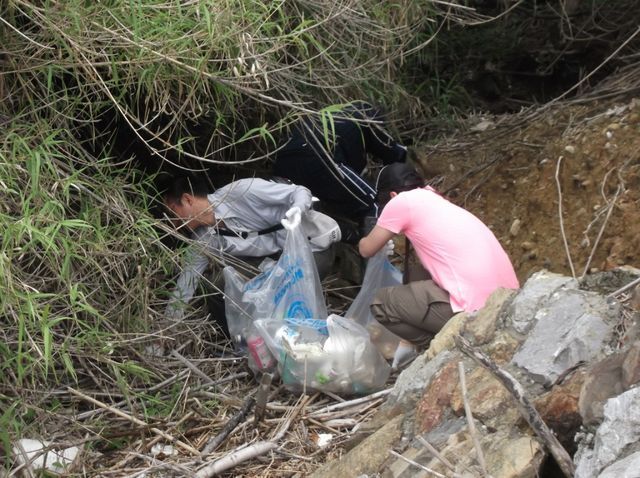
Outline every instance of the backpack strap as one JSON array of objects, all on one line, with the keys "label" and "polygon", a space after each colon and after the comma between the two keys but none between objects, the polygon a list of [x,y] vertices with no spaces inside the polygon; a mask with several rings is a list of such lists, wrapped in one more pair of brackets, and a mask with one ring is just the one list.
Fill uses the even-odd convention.
[{"label": "backpack strap", "polygon": [[278,231],[285,227],[280,223],[262,230],[258,231],[234,231],[229,229],[223,228],[218,229],[217,233],[222,236],[226,236],[239,237],[243,239],[246,239],[267,234]]}]

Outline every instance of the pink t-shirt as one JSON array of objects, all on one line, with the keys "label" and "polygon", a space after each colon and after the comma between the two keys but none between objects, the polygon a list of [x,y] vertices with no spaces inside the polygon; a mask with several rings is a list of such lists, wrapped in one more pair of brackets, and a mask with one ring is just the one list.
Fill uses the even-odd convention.
[{"label": "pink t-shirt", "polygon": [[438,194],[431,187],[403,192],[391,199],[384,208],[376,224],[396,234],[402,233],[409,239],[416,251],[423,265],[431,274],[434,282],[449,293],[453,312],[478,310],[483,307],[490,294],[499,287],[517,289],[519,285],[515,272],[508,256],[490,229],[476,217],[464,209],[453,204]]}]

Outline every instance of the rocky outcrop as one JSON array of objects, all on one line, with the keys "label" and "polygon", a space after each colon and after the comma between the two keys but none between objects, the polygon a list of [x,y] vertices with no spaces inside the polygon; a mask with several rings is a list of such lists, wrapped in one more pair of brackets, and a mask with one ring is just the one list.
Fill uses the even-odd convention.
[{"label": "rocky outcrop", "polygon": [[[606,291],[583,290],[576,280],[543,271],[531,277],[520,291],[499,290],[492,295],[485,308],[474,314],[462,313],[453,317],[432,342],[429,349],[400,374],[388,399],[369,423],[360,428],[363,441],[340,459],[340,469],[331,464],[316,473],[314,477],[375,475],[387,478],[403,478],[433,475],[418,466],[446,476],[480,476],[478,453],[465,413],[465,399],[471,408],[487,473],[496,478],[520,478],[541,476],[541,468],[548,455],[547,447],[523,419],[515,399],[491,373],[462,354],[455,345],[455,337],[462,336],[520,382],[540,415],[570,453],[575,452],[575,436],[582,428],[590,426],[594,432],[582,431],[581,436],[593,438],[581,442],[576,462],[581,478],[624,476],[640,462],[640,388],[632,388],[640,379],[640,343],[624,346],[620,352],[613,354],[614,349],[625,342],[620,333],[621,305],[606,298]],[[465,370],[466,394],[462,390],[459,371],[461,361]],[[611,438],[624,429],[624,437],[618,440]],[[613,282],[608,292],[621,286]],[[401,459],[388,450],[403,454]],[[377,443],[375,453],[369,446]],[[360,466],[368,460],[371,466]]]}]

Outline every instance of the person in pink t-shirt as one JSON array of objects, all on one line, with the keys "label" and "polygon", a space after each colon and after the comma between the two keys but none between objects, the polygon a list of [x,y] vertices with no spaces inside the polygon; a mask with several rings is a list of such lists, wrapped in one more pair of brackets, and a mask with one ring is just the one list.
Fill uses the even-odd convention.
[{"label": "person in pink t-shirt", "polygon": [[423,267],[431,275],[430,279],[411,282],[404,285],[379,289],[371,305],[372,315],[384,326],[403,339],[394,359],[394,368],[415,354],[417,348],[426,347],[433,337],[455,313],[462,311],[472,312],[483,307],[490,294],[499,287],[517,289],[519,284],[510,259],[490,229],[474,215],[444,198],[430,187],[424,187],[424,181],[412,167],[403,162],[383,167],[378,179],[378,199],[382,212],[371,232],[359,242],[359,252],[364,257],[371,257],[384,247],[396,234],[403,234],[410,242]]}]

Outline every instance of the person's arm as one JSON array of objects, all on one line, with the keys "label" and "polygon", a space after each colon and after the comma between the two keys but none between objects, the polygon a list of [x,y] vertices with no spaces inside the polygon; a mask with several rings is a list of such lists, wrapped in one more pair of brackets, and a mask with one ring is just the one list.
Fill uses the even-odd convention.
[{"label": "person's arm", "polygon": [[369,234],[359,241],[359,251],[360,255],[366,258],[372,257],[374,255],[385,246],[388,241],[394,237],[394,233],[386,229],[376,225]]},{"label": "person's arm", "polygon": [[250,191],[254,194],[254,200],[259,201],[266,205],[279,206],[283,205],[285,210],[289,209],[293,207],[298,207],[303,213],[311,208],[312,202],[312,195],[309,189],[303,186],[292,184],[277,183],[264,180],[259,180],[255,179]]},{"label": "person's arm", "polygon": [[201,231],[195,236],[200,243],[192,245],[185,255],[182,270],[177,280],[175,289],[172,291],[170,300],[166,310],[167,317],[179,318],[183,315],[185,306],[193,297],[200,280],[209,263],[208,257],[197,249],[201,247],[206,247],[208,251],[214,254],[222,254],[224,252],[224,243],[219,236],[209,229],[205,231]]}]

